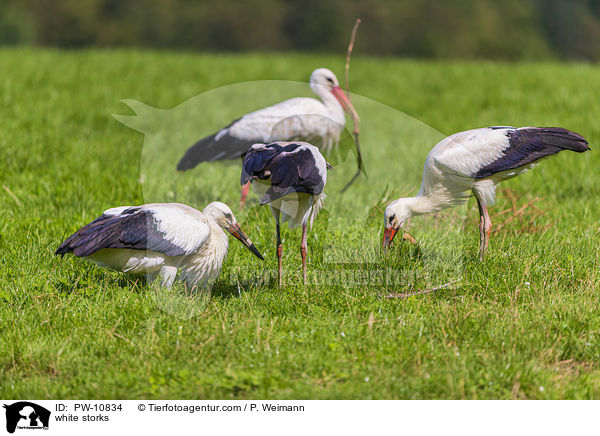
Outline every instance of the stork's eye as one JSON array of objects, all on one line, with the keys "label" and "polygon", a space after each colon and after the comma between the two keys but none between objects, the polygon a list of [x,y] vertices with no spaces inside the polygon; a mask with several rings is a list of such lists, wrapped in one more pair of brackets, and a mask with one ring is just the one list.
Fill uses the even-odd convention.
[{"label": "stork's eye", "polygon": [[390,216],[388,220],[389,223],[392,224],[395,216]]},{"label": "stork's eye", "polygon": [[232,215],[230,213],[226,213],[225,215],[226,219],[230,220],[232,219]]},{"label": "stork's eye", "polygon": [[330,77],[326,77],[327,81],[331,83],[332,84],[334,83],[333,79]]}]

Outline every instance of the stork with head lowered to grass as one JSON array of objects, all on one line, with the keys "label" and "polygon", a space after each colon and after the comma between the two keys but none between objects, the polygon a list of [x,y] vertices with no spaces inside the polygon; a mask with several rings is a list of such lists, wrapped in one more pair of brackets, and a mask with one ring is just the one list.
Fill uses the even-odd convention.
[{"label": "stork with head lowered to grass", "polygon": [[433,148],[426,159],[421,188],[418,194],[414,197],[398,199],[389,204],[385,211],[385,231],[383,241],[384,249],[389,246],[398,230],[403,226],[406,220],[413,216],[434,213],[464,203],[468,198],[468,192],[471,191],[477,200],[480,216],[480,259],[483,261],[488,244],[492,225],[487,206],[494,204],[496,187],[501,182],[519,175],[536,165],[540,159],[567,150],[581,153],[589,150],[587,141],[580,135],[562,128],[550,127],[539,128],[533,127],[516,128],[512,127],[488,127],[456,133],[444,139]]},{"label": "stork with head lowered to grass", "polygon": [[71,251],[75,256],[88,258],[101,266],[131,274],[146,274],[150,281],[160,276],[163,286],[171,288],[179,269],[181,273],[180,277],[190,288],[209,289],[217,278],[228,251],[228,238],[224,229],[244,244],[251,252],[262,260],[261,254],[239,226],[230,208],[222,202],[212,202],[201,212],[185,204],[171,203],[159,203],[136,206],[123,206],[106,210],[100,217],[78,230],[60,245],[55,254],[63,256]]},{"label": "stork with head lowered to grass", "polygon": [[241,184],[252,183],[254,191],[261,196],[260,205],[269,204],[276,224],[276,235],[277,239],[276,248],[278,259],[279,285],[282,279],[282,245],[280,231],[280,219],[289,223],[290,229],[302,225],[302,240],[300,249],[302,258],[303,276],[304,283],[306,283],[307,226],[312,224],[323,205],[325,197],[324,190],[327,180],[327,169],[332,168],[319,151],[317,147],[305,142],[277,142],[269,144],[254,144],[246,154],[242,167]]}]

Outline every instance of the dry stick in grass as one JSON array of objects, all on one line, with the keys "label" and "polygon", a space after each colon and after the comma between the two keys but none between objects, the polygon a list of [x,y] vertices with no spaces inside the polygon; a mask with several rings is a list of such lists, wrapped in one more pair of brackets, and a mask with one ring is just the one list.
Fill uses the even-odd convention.
[{"label": "dry stick in grass", "polygon": [[346,93],[349,99],[350,98],[349,87],[349,70],[350,60],[353,48],[358,27],[361,23],[361,19],[357,18],[353,27],[351,34],[351,38],[348,46],[345,65],[345,83]]},{"label": "dry stick in grass", "polygon": [[[352,109],[351,114],[354,127],[352,135],[353,134],[355,145],[357,152],[357,172],[340,192],[344,193],[349,187],[364,170],[364,167],[362,155],[360,148],[359,135],[359,118],[357,113]],[[360,18],[357,19],[352,30],[351,36],[347,51],[345,66],[345,80],[346,94],[350,100],[349,83],[349,69],[351,56],[353,49],[356,35],[358,27],[361,22]]]},{"label": "dry stick in grass", "polygon": [[535,219],[547,212],[544,210],[540,210],[533,205],[542,199],[536,197],[527,203],[523,205],[517,210],[517,205],[515,200],[512,207],[504,210],[491,217],[494,218],[498,217],[507,213],[512,213],[508,218],[494,226],[493,233],[496,234],[507,225],[515,221],[518,217],[523,216],[525,212],[531,209],[533,216],[529,221],[530,226]]},{"label": "dry stick in grass", "polygon": [[414,245],[418,245],[418,243],[416,239],[411,235],[407,232],[404,232],[402,236],[404,240],[408,240],[410,243]]},{"label": "dry stick in grass", "polygon": [[8,186],[4,185],[2,185],[2,187],[11,197],[17,204],[20,207],[23,205],[16,195],[12,192]]},{"label": "dry stick in grass", "polygon": [[407,297],[419,295],[433,292],[442,289],[446,288],[455,283],[461,280],[462,279],[457,279],[431,289],[418,290],[417,292],[407,293],[395,293],[387,295],[386,298],[407,298]]}]

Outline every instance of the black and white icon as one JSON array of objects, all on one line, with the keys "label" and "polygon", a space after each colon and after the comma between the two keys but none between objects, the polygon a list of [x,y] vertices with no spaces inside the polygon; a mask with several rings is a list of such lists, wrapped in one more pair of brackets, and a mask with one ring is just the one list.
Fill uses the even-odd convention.
[{"label": "black and white icon", "polygon": [[6,428],[9,433],[14,433],[16,429],[48,429],[50,416],[51,412],[43,407],[31,402],[22,401],[7,405],[2,405],[6,410]]}]

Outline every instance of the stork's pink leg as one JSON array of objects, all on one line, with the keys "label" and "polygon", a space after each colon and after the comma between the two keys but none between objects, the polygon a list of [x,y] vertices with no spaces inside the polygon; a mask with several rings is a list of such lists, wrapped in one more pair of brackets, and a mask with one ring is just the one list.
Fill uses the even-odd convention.
[{"label": "stork's pink leg", "polygon": [[487,249],[490,237],[492,226],[491,220],[488,213],[487,207],[484,207],[484,233],[485,235],[483,249],[481,254],[481,258],[482,262],[484,260],[485,252]]},{"label": "stork's pink leg", "polygon": [[277,218],[276,225],[276,229],[277,243],[276,248],[278,259],[278,284],[280,288],[282,284],[282,246],[280,234],[280,226],[279,221]]},{"label": "stork's pink leg", "polygon": [[480,222],[479,226],[480,234],[480,261],[483,261],[485,257],[485,253],[487,249],[492,225],[490,217],[487,209],[487,205],[475,194],[477,200],[480,216]]},{"label": "stork's pink leg", "polygon": [[249,192],[250,184],[250,182],[249,182],[242,186],[241,191],[240,207],[243,209],[244,209],[247,196]]},{"label": "stork's pink leg", "polygon": [[482,214],[480,214],[480,222],[479,226],[480,236],[480,241],[479,248],[480,260],[483,260],[483,249],[485,242],[484,220],[484,218]]},{"label": "stork's pink leg", "polygon": [[307,224],[304,224],[302,230],[302,237],[300,249],[302,258],[303,277],[303,281],[304,285],[306,285],[307,277],[306,256],[307,252]]}]

